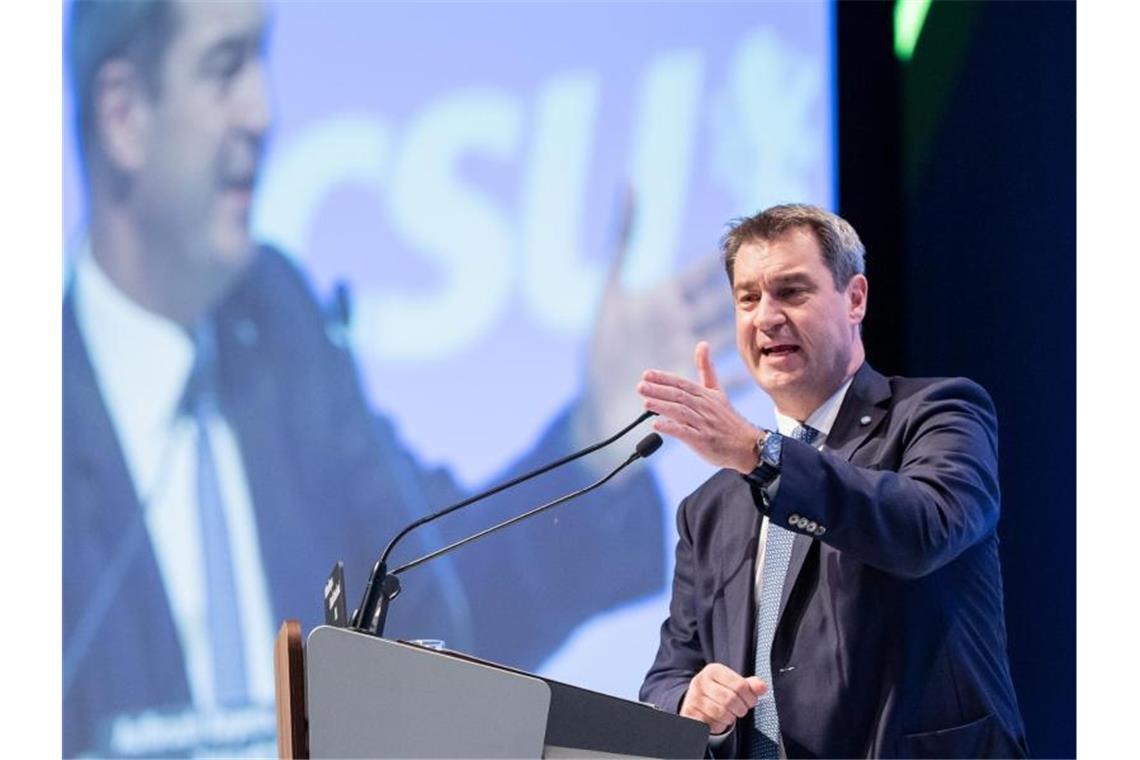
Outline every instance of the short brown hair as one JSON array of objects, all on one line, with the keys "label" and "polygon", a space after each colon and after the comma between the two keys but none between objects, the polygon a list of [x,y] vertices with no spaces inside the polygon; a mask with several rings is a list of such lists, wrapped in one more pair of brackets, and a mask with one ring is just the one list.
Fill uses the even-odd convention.
[{"label": "short brown hair", "polygon": [[753,216],[738,218],[729,223],[729,231],[721,238],[721,247],[726,271],[730,284],[734,284],[734,263],[740,247],[746,243],[757,241],[772,241],[795,229],[807,229],[813,233],[820,245],[824,263],[831,273],[837,290],[845,288],[853,276],[864,272],[865,249],[853,227],[844,219],[819,207],[805,204],[784,204],[771,207]]}]

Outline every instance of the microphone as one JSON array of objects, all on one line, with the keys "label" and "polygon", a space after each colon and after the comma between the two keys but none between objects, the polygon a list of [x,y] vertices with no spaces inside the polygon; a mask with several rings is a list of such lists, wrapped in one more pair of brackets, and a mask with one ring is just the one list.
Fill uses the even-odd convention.
[{"label": "microphone", "polygon": [[504,521],[398,567],[393,570],[389,577],[393,577],[471,542],[526,519],[599,488],[636,460],[647,458],[657,451],[662,444],[662,437],[656,433],[651,433],[641,440],[636,446],[633,454],[604,477],[585,487],[558,498],[522,514]]},{"label": "microphone", "polygon": [[[379,636],[382,632],[389,602],[400,592],[397,578],[387,572],[387,561],[397,543],[414,529],[557,468],[576,460],[613,443],[656,413],[647,411],[625,427],[608,438],[465,499],[414,521],[405,527],[392,538],[375,564],[368,578],[360,605],[351,617],[351,627],[357,630]],[[629,464],[631,460],[625,463],[614,472]]]},{"label": "microphone", "polygon": [[663,443],[663,440],[659,434],[654,433],[645,437],[639,441],[635,448],[636,457],[631,457],[622,467],[632,462],[636,458],[647,458],[657,451]]}]

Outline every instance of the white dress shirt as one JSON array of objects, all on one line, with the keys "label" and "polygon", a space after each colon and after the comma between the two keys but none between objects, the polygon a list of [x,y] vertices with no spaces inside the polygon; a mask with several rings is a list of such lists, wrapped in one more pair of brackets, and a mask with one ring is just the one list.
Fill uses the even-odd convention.
[{"label": "white dress shirt", "polygon": [[[184,657],[188,685],[195,709],[210,710],[216,707],[210,637],[208,631],[205,579],[196,501],[196,432],[193,419],[178,414],[178,406],[194,361],[193,339],[182,327],[139,306],[115,286],[98,265],[86,244],[76,258],[73,287],[75,313],[100,392],[113,424],[140,503]],[[215,458],[230,539],[250,698],[254,704],[272,704],[274,697],[272,614],[248,484],[234,431],[222,416],[214,415],[207,427]]]},{"label": "white dress shirt", "polygon": [[[780,413],[778,408],[775,413],[778,431],[781,435],[790,437],[795,427],[801,424],[819,431],[819,435],[815,439],[812,444],[816,449],[822,449],[853,379],[853,375],[830,397],[802,423]],[[767,515],[763,515],[760,528],[754,587],[754,601],[759,609],[762,590],[762,573],[769,522]],[[779,486],[778,479],[769,489],[769,496],[773,498]]]},{"label": "white dress shirt", "polygon": [[[830,397],[801,424],[820,431],[812,445],[821,449],[833,425],[846,394],[853,380],[853,375]],[[759,610],[763,586],[763,566],[769,522],[769,518],[763,514],[760,526],[754,583],[754,602]],[[802,423],[780,413],[778,408],[775,413],[778,431],[781,435],[790,437],[795,427]],[[734,733],[734,726],[723,733],[710,735],[710,745],[715,748],[723,744]],[[769,496],[773,497],[779,486],[778,480],[767,488]],[[772,693],[769,691],[762,699],[767,698]],[[783,751],[781,746],[780,754],[782,758]]]}]

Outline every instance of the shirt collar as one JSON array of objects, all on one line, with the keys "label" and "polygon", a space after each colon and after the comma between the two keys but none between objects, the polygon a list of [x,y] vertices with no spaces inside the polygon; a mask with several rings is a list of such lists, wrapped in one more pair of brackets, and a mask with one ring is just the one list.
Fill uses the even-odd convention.
[{"label": "shirt collar", "polygon": [[[854,374],[840,386],[838,390],[813,412],[801,423],[819,431],[820,435],[816,442],[821,444],[830,432],[846,394],[854,379]],[[776,410],[775,414],[778,431],[783,435],[790,435],[793,429],[802,422],[786,416]]]},{"label": "shirt collar", "polygon": [[194,350],[192,338],[181,326],[140,306],[115,285],[101,268],[92,253],[89,241],[83,241],[76,256],[73,285],[75,315],[101,391],[117,429],[130,438],[152,436],[166,431],[175,418],[180,400],[194,361]]}]

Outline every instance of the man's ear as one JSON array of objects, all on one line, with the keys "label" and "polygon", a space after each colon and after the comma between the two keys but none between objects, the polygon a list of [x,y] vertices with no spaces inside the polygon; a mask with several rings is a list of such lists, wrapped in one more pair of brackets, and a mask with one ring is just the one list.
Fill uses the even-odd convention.
[{"label": "man's ear", "polygon": [[93,128],[102,152],[109,163],[117,172],[128,175],[135,173],[144,166],[147,150],[146,145],[151,115],[149,98],[143,82],[135,66],[124,59],[114,59],[103,64],[95,78],[93,97],[94,124]]},{"label": "man's ear", "polygon": [[866,313],[868,293],[868,279],[862,274],[854,274],[847,288],[847,298],[849,306],[849,318],[852,323],[860,323],[864,320]]}]

